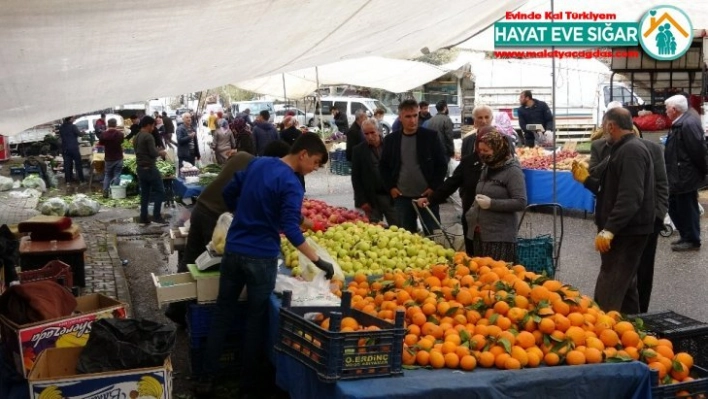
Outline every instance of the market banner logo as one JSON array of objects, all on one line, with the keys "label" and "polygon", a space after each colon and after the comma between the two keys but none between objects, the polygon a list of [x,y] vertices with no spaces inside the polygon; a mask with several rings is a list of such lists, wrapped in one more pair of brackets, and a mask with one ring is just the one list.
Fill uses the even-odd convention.
[{"label": "market banner logo", "polygon": [[673,6],[660,6],[647,12],[643,17],[639,24],[641,33],[640,38],[640,43],[647,54],[658,60],[674,60],[683,56],[690,47],[693,40],[693,29],[690,19],[686,13],[682,10]]},{"label": "market banner logo", "polygon": [[565,11],[553,12],[507,12],[504,21],[494,23],[494,47],[505,48],[534,47],[629,47],[641,45],[647,54],[658,60],[672,60],[681,57],[690,47],[693,38],[691,21],[686,13],[674,6],[659,6],[648,11],[639,22],[617,22],[617,15],[610,13],[576,12]]}]

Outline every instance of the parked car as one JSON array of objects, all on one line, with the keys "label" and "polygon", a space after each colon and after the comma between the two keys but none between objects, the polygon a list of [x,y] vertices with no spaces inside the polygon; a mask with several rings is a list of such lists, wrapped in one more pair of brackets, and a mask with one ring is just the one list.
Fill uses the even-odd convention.
[{"label": "parked car", "polygon": [[[448,105],[448,115],[451,119],[453,123],[453,138],[457,139],[461,138],[461,108],[457,105]],[[429,109],[431,116],[434,116],[438,113],[434,105],[434,104],[430,104]]]},{"label": "parked car", "polygon": [[[328,124],[331,119],[331,110],[334,106],[347,115],[350,127],[355,119],[355,113],[358,109],[362,109],[367,112],[367,115],[372,116],[377,108],[381,108],[385,110],[382,126],[383,134],[386,135],[391,132],[391,128],[398,115],[392,111],[377,99],[359,97],[325,96],[321,98],[322,114],[325,124]],[[307,121],[309,126],[317,126],[319,123],[318,119],[320,114],[319,105],[316,108],[314,117]]]},{"label": "parked car", "polygon": [[274,113],[275,109],[272,101],[262,100],[255,100],[253,101],[242,101],[236,102],[231,104],[231,111],[234,116],[247,109],[251,110],[250,111],[251,120],[255,120],[255,117],[258,116],[261,111],[266,110],[270,112],[270,122],[274,122]]},{"label": "parked car", "polygon": [[306,125],[310,119],[314,117],[314,113],[307,113],[297,108],[285,105],[274,105],[275,110],[274,123],[277,124],[281,123],[284,118],[287,111],[295,112],[295,117],[298,121],[300,125]]},{"label": "parked car", "polygon": [[[88,133],[94,133],[94,129],[95,123],[100,118],[100,114],[94,114],[92,115],[86,115],[78,118],[74,121],[74,125],[78,127],[80,131]],[[116,119],[117,127],[124,127],[124,120],[122,116],[117,114],[106,114],[106,122],[110,119]]]}]

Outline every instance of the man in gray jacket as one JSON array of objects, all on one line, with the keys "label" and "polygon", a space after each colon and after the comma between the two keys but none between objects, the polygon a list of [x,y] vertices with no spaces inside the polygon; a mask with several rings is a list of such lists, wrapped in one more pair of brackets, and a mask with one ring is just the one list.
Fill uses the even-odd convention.
[{"label": "man in gray jacket", "polygon": [[422,125],[424,127],[436,131],[444,148],[448,161],[454,156],[453,123],[451,119],[448,115],[448,107],[445,100],[440,100],[435,106],[438,113]]}]

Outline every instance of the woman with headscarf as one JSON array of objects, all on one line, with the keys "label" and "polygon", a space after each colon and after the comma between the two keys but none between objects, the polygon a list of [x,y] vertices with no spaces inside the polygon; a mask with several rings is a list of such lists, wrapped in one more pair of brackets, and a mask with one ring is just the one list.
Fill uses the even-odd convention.
[{"label": "woman with headscarf", "polygon": [[508,141],[495,127],[485,127],[479,130],[475,146],[475,150],[483,163],[480,179],[477,184],[475,200],[471,209],[465,214],[468,226],[468,238],[473,241],[473,252],[475,256],[487,257],[508,262],[516,262],[516,246],[518,226],[517,212],[524,210],[527,203],[525,180],[523,173],[518,162],[514,157]]},{"label": "woman with headscarf", "polygon": [[298,121],[292,116],[286,116],[283,120],[283,128],[280,132],[280,139],[284,141],[290,145],[292,145],[296,139],[302,135],[302,132],[298,128]]},{"label": "woman with headscarf", "polygon": [[235,139],[235,148],[240,152],[247,152],[253,155],[256,155],[255,144],[251,131],[250,127],[244,118],[235,118],[231,126],[232,133]]},{"label": "woman with headscarf", "polygon": [[215,154],[217,164],[222,165],[224,164],[231,154],[231,152],[235,147],[235,139],[228,125],[228,122],[223,117],[222,112],[218,112],[217,117],[216,128],[212,142],[211,147]]}]

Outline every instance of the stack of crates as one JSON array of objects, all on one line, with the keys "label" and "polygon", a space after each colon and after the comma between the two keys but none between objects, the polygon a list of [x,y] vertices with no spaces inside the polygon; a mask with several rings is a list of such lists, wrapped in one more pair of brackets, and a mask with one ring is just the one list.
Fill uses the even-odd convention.
[{"label": "stack of crates", "polygon": [[345,150],[339,149],[329,153],[330,165],[330,172],[337,175],[341,175],[345,176],[351,174],[351,163],[346,160],[346,154]]},{"label": "stack of crates", "polygon": [[241,364],[241,343],[245,330],[246,302],[239,302],[238,306],[233,310],[236,314],[236,322],[230,327],[219,359],[206,359],[207,342],[211,327],[212,320],[215,308],[215,304],[190,304],[187,313],[187,325],[189,338],[191,371],[193,376],[201,376],[205,374],[205,361],[219,362],[219,375],[233,375],[239,371]]}]

